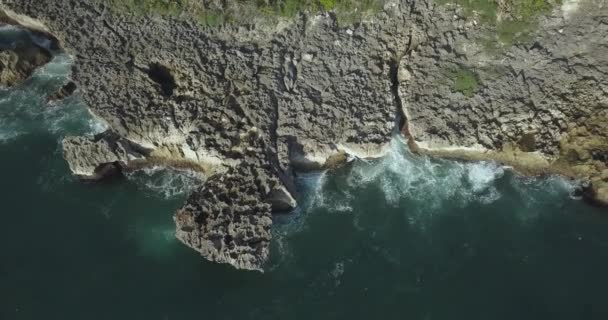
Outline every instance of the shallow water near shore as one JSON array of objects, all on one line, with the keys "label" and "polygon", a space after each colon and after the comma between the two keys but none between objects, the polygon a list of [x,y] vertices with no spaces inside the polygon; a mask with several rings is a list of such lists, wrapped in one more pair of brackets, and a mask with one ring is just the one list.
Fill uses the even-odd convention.
[{"label": "shallow water near shore", "polygon": [[69,56],[59,56],[22,86],[0,92],[0,165],[5,171],[0,182],[2,230],[0,234],[0,319],[379,319],[608,319],[608,305],[603,301],[608,281],[608,214],[572,196],[574,186],[559,177],[524,178],[492,163],[459,163],[411,155],[400,138],[393,139],[391,151],[385,158],[369,161],[358,160],[340,170],[298,174],[297,181],[301,191],[300,207],[292,213],[275,217],[271,259],[264,273],[237,271],[228,266],[209,263],[174,239],[172,214],[198,182],[189,174],[152,169],[132,174],[128,178],[95,185],[81,183],[71,177],[58,147],[62,135],[92,133],[104,129],[91,118],[76,95],[54,107],[47,107],[43,96],[59,87],[69,70]]}]

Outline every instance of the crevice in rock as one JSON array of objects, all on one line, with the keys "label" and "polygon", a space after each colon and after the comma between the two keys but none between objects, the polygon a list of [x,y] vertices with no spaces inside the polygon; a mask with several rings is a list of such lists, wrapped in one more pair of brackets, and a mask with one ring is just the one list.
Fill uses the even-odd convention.
[{"label": "crevice in rock", "polygon": [[[404,103],[401,98],[399,91],[400,84],[399,77],[399,72],[401,65],[401,56],[398,56],[389,62],[389,78],[391,82],[391,89],[397,110],[396,111],[395,127],[394,132],[399,132],[402,136],[406,138],[409,149],[413,152],[418,152],[419,149],[411,132],[409,120],[407,116]],[[409,42],[406,51],[407,53],[411,52],[411,42]]]},{"label": "crevice in rock", "polygon": [[177,87],[177,84],[172,72],[169,68],[159,63],[151,63],[147,71],[147,74],[151,80],[160,85],[161,94],[166,97],[171,97]]},{"label": "crevice in rock", "polygon": [[129,43],[125,37],[113,27],[112,26],[107,20],[104,19],[102,20],[105,27],[109,30],[121,40],[123,46]]},{"label": "crevice in rock", "polygon": [[397,57],[389,62],[389,79],[391,83],[391,92],[393,96],[397,110],[396,111],[396,129],[402,132],[407,131],[407,121],[406,116],[403,111],[403,103],[399,94],[399,82],[398,75],[400,64],[400,59]]}]

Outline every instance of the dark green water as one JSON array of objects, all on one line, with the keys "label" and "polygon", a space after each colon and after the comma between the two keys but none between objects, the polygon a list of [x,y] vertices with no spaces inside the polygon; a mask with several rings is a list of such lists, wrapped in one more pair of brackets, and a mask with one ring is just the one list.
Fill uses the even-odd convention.
[{"label": "dark green water", "polygon": [[144,172],[124,180],[98,185],[84,185],[72,179],[58,149],[58,142],[64,134],[94,132],[98,125],[91,121],[76,97],[53,109],[45,108],[41,96],[57,87],[69,68],[65,57],[60,57],[21,88],[0,92],[0,204],[0,319],[405,319],[435,320],[442,319],[608,319],[608,303],[604,302],[608,285],[608,214],[570,197],[573,186],[558,178],[534,179],[518,177],[492,164],[465,164],[421,158],[410,155],[400,140],[394,139],[392,151],[386,158],[370,162],[356,161],[351,167],[332,172],[299,175],[298,182],[303,191],[300,210],[276,219],[272,256],[264,274],[240,271],[207,262],[173,239],[172,212],[179,207],[193,179],[184,174],[165,172]]}]

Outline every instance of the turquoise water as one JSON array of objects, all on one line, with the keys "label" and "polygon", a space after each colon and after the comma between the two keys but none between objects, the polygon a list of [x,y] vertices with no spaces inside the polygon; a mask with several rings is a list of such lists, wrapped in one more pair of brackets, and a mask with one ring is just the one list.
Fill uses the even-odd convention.
[{"label": "turquoise water", "polygon": [[608,319],[605,291],[608,286],[608,214],[571,196],[575,187],[561,178],[524,178],[492,163],[467,164],[412,156],[401,140],[395,137],[390,154],[376,161],[359,161],[336,171],[299,174],[298,183],[302,191],[300,209],[276,218],[271,258],[264,274],[241,271],[208,262],[173,239],[172,214],[198,181],[188,174],[154,169],[102,184],[82,184],[71,177],[57,145],[65,134],[94,133],[104,128],[90,118],[77,96],[53,108],[45,105],[43,95],[56,89],[69,71],[69,57],[59,56],[19,89],[0,91],[0,192],[2,227],[0,234],[0,319],[378,319],[569,319]]}]

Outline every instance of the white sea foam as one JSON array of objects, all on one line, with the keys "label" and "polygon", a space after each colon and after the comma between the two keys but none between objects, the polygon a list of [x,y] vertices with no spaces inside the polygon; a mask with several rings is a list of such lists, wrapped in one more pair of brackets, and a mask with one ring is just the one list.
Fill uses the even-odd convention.
[{"label": "white sea foam", "polygon": [[467,166],[468,171],[467,176],[469,182],[474,192],[480,192],[485,190],[489,188],[494,180],[503,176],[504,170],[500,167],[493,163],[489,162],[482,162],[478,163],[475,163]]},{"label": "white sea foam", "polygon": [[366,193],[381,194],[384,198],[384,203],[378,205],[403,209],[407,223],[424,229],[436,214],[443,212],[442,207],[464,207],[470,203],[491,204],[503,197],[496,185],[504,176],[505,168],[492,162],[477,162],[469,163],[436,159],[412,154],[402,138],[397,136],[392,140],[390,150],[383,158],[372,160],[356,160],[347,172],[324,172],[301,174],[298,177],[299,188],[304,196],[296,213],[314,211],[315,208],[322,208],[323,212],[339,214],[354,214],[353,222],[356,229],[363,230],[361,223],[369,224],[360,220],[365,216],[354,209],[361,206],[361,197],[367,197]]},{"label": "white sea foam", "polygon": [[453,203],[465,204],[472,201],[478,201],[484,203],[491,203],[500,198],[500,194],[493,186],[495,180],[501,178],[505,172],[503,168],[491,162],[467,163],[439,160],[433,160],[428,157],[414,155],[408,150],[405,142],[399,137],[394,137],[391,150],[383,159],[370,163],[357,163],[354,167],[348,182],[350,188],[357,188],[358,186],[372,183],[380,186],[387,202],[394,206],[398,206],[401,200],[408,199],[415,202],[423,209],[435,209],[439,207],[446,201]]},{"label": "white sea foam", "polygon": [[10,142],[20,135],[22,133],[17,130],[19,129],[14,128],[8,124],[0,118],[0,144]]},{"label": "white sea foam", "polygon": [[334,282],[334,287],[337,287],[341,285],[342,279],[341,279],[345,271],[345,263],[344,261],[340,261],[335,263],[333,268],[329,273],[332,278],[333,278]]},{"label": "white sea foam", "polygon": [[39,69],[23,84],[9,90],[0,90],[0,142],[11,142],[23,134],[35,132],[48,132],[59,137],[69,134],[95,134],[105,129],[104,125],[91,115],[78,96],[71,96],[53,106],[47,106],[46,96],[59,88],[64,82],[70,71],[71,57],[62,54],[57,56],[47,65]]},{"label": "white sea foam", "polygon": [[127,178],[139,185],[152,192],[152,195],[166,199],[169,199],[186,195],[195,190],[204,181],[204,177],[199,173],[186,170],[179,170],[156,166],[136,170],[126,174]]},{"label": "white sea foam", "polygon": [[337,189],[328,187],[327,184],[329,172],[324,170],[323,172],[317,173],[317,177],[308,182],[313,184],[312,190],[314,195],[309,203],[305,203],[305,207],[317,207],[321,206],[332,213],[343,213],[347,214],[353,211],[352,203],[353,197],[351,191],[347,188],[341,188]]},{"label": "white sea foam", "polygon": [[303,194],[304,203],[301,203],[300,207],[321,206],[326,205],[325,193],[323,192],[325,185],[327,181],[327,170],[316,172],[299,173],[297,178],[299,187]]},{"label": "white sea foam", "polygon": [[93,135],[101,133],[107,131],[109,128],[108,124],[94,117],[92,117],[92,118],[88,120],[88,125],[90,129],[90,133]]},{"label": "white sea foam", "polygon": [[71,70],[71,65],[73,61],[70,55],[64,54],[60,54],[55,56],[54,56],[52,60],[47,64],[37,69],[34,73],[34,77],[45,78],[59,78],[62,80],[66,78],[70,74]]}]

